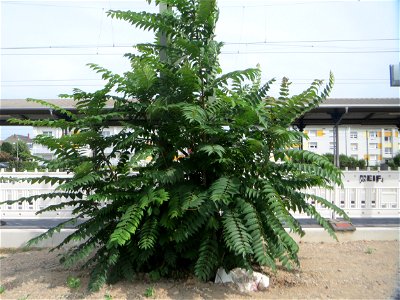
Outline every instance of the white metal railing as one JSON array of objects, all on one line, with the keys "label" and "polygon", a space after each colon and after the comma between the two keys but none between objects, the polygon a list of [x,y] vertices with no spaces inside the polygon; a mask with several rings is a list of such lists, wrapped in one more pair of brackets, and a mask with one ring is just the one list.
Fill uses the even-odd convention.
[{"label": "white metal railing", "polygon": [[[51,218],[66,218],[71,217],[72,207],[66,207],[63,209],[56,212],[47,212],[40,215],[36,215],[36,212],[50,205],[57,204],[67,199],[56,198],[47,200],[39,199],[30,203],[26,202],[17,203],[10,205],[6,204],[0,205],[0,219],[12,219]],[[22,197],[26,197],[53,192],[57,186],[49,183],[40,183],[32,184],[25,182],[9,182],[7,183],[0,183],[0,202],[11,200],[16,200]],[[0,171],[0,177],[24,178],[28,178],[44,176],[52,176],[66,178],[72,177],[72,174],[68,174],[67,172],[50,172],[46,171],[42,172],[37,171],[31,172],[26,171],[22,172],[15,172],[15,169],[11,172],[7,172],[2,169]]]},{"label": "white metal railing", "polygon": [[[343,183],[345,184],[343,188],[336,187],[331,190],[316,188],[311,188],[308,192],[322,197],[334,203],[344,210],[351,217],[400,217],[400,170],[392,171],[372,171],[368,170],[362,171],[356,171],[344,171]],[[22,219],[37,218],[65,218],[71,216],[72,207],[66,207],[62,210],[55,212],[47,212],[38,216],[34,213],[48,205],[60,203],[61,199],[44,200],[40,199],[31,203],[24,202],[11,205],[6,204],[0,205],[0,219],[11,219],[18,218]],[[31,184],[24,182],[16,182],[12,183],[0,183],[0,202],[10,200],[14,200],[39,194],[52,192],[56,187],[46,183],[36,184]],[[17,178],[36,177],[45,175],[66,178],[73,176],[65,172],[7,172],[2,169],[0,171],[0,177],[12,177]],[[332,217],[332,212],[319,204],[315,203],[316,208],[324,217],[328,218]],[[295,217],[307,217],[306,215],[295,213]]]}]

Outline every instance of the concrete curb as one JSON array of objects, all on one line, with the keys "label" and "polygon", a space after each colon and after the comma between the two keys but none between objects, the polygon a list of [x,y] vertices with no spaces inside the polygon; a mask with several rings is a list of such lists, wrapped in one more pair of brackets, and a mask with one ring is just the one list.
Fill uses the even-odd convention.
[{"label": "concrete curb", "polygon": [[[400,227],[359,227],[354,231],[345,231],[335,232],[339,242],[358,241],[366,240],[373,241],[378,241],[399,240],[400,236]],[[298,235],[290,234],[296,242],[337,242],[324,229],[320,228],[305,228],[304,231],[306,232],[305,236],[300,238]]]},{"label": "concrete curb", "polygon": [[[400,234],[400,227],[360,227],[352,232],[336,232],[339,242],[366,240],[380,241],[395,240],[399,240]],[[0,229],[0,248],[15,248],[24,247],[27,241],[47,231],[47,229]],[[305,228],[306,235],[301,238],[297,235],[291,234],[295,241],[300,242],[336,242],[328,233],[321,228]],[[52,238],[40,242],[36,247],[53,247],[57,245],[65,238],[75,230],[73,229],[62,229],[59,233],[55,233]]]},{"label": "concrete curb", "polygon": [[[0,229],[0,248],[14,248],[25,247],[27,242],[31,239],[47,231],[47,229]],[[52,238],[46,239],[40,242],[33,247],[44,247],[44,248],[57,246],[60,243],[69,235],[75,231],[74,229],[61,229],[61,231],[53,235]]]}]

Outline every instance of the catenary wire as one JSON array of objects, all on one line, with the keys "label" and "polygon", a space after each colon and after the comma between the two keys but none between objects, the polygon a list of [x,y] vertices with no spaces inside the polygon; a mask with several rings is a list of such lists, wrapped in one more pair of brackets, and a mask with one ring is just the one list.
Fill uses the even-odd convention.
[{"label": "catenary wire", "polygon": [[[338,39],[316,40],[293,40],[271,41],[261,41],[243,42],[225,41],[223,45],[265,45],[286,44],[283,46],[288,46],[287,43],[325,43],[338,42],[342,43],[347,42],[370,42],[395,41],[399,41],[399,38],[371,38],[367,39]],[[70,49],[93,48],[131,48],[137,46],[134,44],[125,44],[119,45],[111,44],[113,45],[105,44],[93,45],[87,44],[89,45],[59,45],[51,46],[53,45],[45,46],[21,46],[1,47],[0,50],[20,50],[43,49]],[[290,45],[294,47],[301,46],[303,45]],[[331,44],[329,47],[333,47]]]},{"label": "catenary wire", "polygon": [[[374,54],[381,53],[400,53],[400,49],[391,49],[389,50],[373,50],[367,51],[369,50],[363,51],[271,51],[267,50],[263,51],[240,51],[242,50],[221,52],[222,55],[252,54],[369,54],[376,53]],[[2,56],[121,56],[127,53],[1,53]]]}]

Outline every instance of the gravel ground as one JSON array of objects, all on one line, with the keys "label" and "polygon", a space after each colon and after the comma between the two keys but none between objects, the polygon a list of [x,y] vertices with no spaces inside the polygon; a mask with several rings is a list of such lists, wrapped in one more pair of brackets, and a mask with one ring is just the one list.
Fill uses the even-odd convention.
[{"label": "gravel ground", "polygon": [[[340,243],[300,243],[300,255],[301,268],[290,272],[282,270],[270,275],[271,286],[265,292],[240,293],[233,284],[215,284],[211,282],[203,283],[193,278],[180,281],[163,279],[157,282],[152,282],[144,280],[130,282],[124,281],[111,286],[106,286],[96,293],[91,294],[86,291],[88,272],[75,269],[65,269],[58,264],[57,253],[50,253],[46,250],[26,251],[0,250],[0,284],[5,287],[5,291],[0,295],[0,299],[107,299],[107,295],[115,299],[144,299],[146,290],[152,287],[154,292],[153,299],[306,299],[399,299],[398,289],[396,297],[396,286],[399,287],[399,241],[359,241]],[[78,289],[74,290],[67,287],[66,278],[71,275],[78,277],[83,281]]]}]

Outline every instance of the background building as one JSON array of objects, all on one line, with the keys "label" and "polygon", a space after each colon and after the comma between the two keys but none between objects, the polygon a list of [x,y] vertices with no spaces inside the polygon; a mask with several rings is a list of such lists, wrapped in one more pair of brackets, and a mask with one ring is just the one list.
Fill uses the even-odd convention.
[{"label": "background building", "polygon": [[[392,158],[399,152],[400,148],[399,130],[393,126],[360,126],[354,125],[348,126],[344,125],[339,127],[339,154],[343,154],[358,159],[362,159],[366,160],[368,166],[376,166],[386,162]],[[334,153],[335,142],[334,135],[334,131],[333,127],[307,126],[304,132],[308,135],[309,139],[303,141],[303,149],[311,151],[319,154]]]},{"label": "background building", "polygon": [[[35,137],[40,134],[43,135],[52,136],[56,138],[60,138],[63,134],[65,134],[62,129],[58,128],[42,127],[33,127],[33,137]],[[32,149],[31,147],[31,151],[32,155],[38,156],[48,160],[52,159],[54,155],[52,151],[51,151],[46,147],[45,146],[34,143]],[[108,136],[112,135],[117,134],[122,130],[122,126],[110,126],[112,127],[105,128],[103,131],[103,136]]]}]

